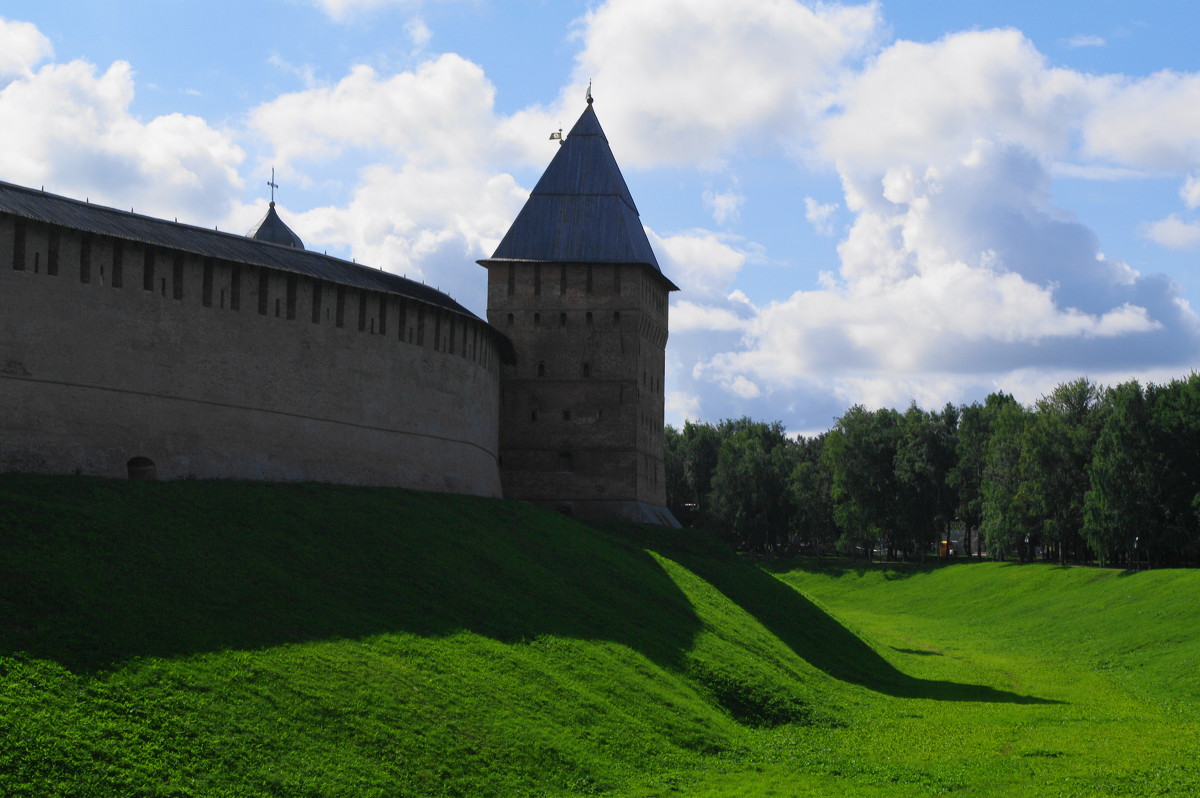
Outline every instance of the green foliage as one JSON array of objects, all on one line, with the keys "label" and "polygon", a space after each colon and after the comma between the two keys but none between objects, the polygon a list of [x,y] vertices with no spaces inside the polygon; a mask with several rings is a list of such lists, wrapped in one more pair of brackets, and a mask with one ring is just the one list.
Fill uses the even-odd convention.
[{"label": "green foliage", "polygon": [[697,515],[702,519],[707,512],[713,473],[717,464],[721,442],[719,430],[707,424],[699,424],[688,421],[679,432],[670,426],[666,426],[664,451],[668,505],[677,517],[684,518]]},{"label": "green foliage", "polygon": [[954,464],[959,414],[954,406],[948,404],[941,413],[926,413],[913,403],[903,416],[900,428],[900,439],[895,456],[894,469],[899,492],[897,522],[900,545],[905,549],[923,554],[934,549],[953,521],[957,500],[949,475]]},{"label": "green foliage", "polygon": [[795,462],[789,475],[787,488],[794,512],[791,527],[795,532],[794,542],[797,549],[816,555],[833,548],[838,535],[834,514],[833,487],[832,475],[822,459],[828,435],[799,439],[795,448]]},{"label": "green foliage", "polygon": [[831,432],[825,448],[825,461],[831,472],[835,519],[843,534],[842,542],[844,549],[853,553],[861,551],[869,556],[876,540],[886,538],[894,549],[895,526],[898,516],[898,489],[894,466],[900,439],[900,415],[892,410],[869,411],[856,404],[839,420]]},{"label": "green foliage", "polygon": [[1048,396],[1038,401],[1026,433],[1021,472],[1032,515],[1040,522],[1030,545],[1045,547],[1047,559],[1056,559],[1060,562],[1079,561],[1082,556],[1083,503],[1089,484],[1088,468],[1103,415],[1100,411],[1101,390],[1085,378],[1058,385]]},{"label": "green foliage", "polygon": [[990,413],[991,434],[987,442],[982,490],[982,519],[981,530],[985,537],[989,551],[1002,559],[1036,533],[1027,488],[1022,479],[1022,468],[1026,430],[1030,422],[1029,413],[1008,395],[994,395],[988,397],[986,406]]},{"label": "green foliage", "polygon": [[1151,435],[1150,414],[1142,388],[1136,381],[1116,386],[1107,393],[1105,416],[1089,466],[1090,489],[1085,494],[1083,533],[1088,543],[1100,556],[1102,563],[1124,562],[1135,555],[1138,542],[1149,541],[1152,532],[1161,522],[1159,487],[1165,475],[1160,454],[1155,450]]},{"label": "green foliage", "polygon": [[791,509],[785,484],[791,470],[790,445],[780,423],[762,424],[744,418],[737,421],[725,421],[717,428],[722,439],[712,476],[709,500],[711,518],[716,527],[730,533],[747,549],[772,550],[784,542]]},{"label": "green foliage", "polygon": [[1195,512],[1197,494],[1200,489],[1200,377],[1193,375],[1187,380],[1143,388],[1136,382],[1120,384],[1106,393],[1103,421],[1088,470],[1090,480],[1084,506],[1086,539],[1104,561],[1138,566],[1194,562],[1200,546],[1200,529]]},{"label": "green foliage", "polygon": [[789,480],[798,456],[797,444],[786,436],[780,423],[767,424],[743,418],[723,421],[717,426],[687,422],[681,432],[667,426],[665,451],[668,505],[684,523],[715,529],[740,548],[759,550],[776,550],[788,546],[792,537],[791,522],[796,510],[789,490]]},{"label": "green foliage", "polygon": [[983,514],[983,491],[987,447],[991,434],[991,414],[987,407],[973,403],[960,409],[952,463],[947,474],[947,487],[956,500],[955,515],[964,528],[967,547],[964,553],[969,556],[972,552],[970,546],[973,534],[978,532],[982,524]]},{"label": "green foliage", "polygon": [[1143,389],[1135,383],[1108,391],[1083,378],[1061,384],[1029,408],[998,392],[980,403],[928,412],[913,404],[903,413],[852,406],[827,434],[792,440],[780,425],[742,419],[711,425],[688,422],[682,431],[666,429],[667,503],[687,525],[716,529],[743,550],[791,553],[870,555],[879,549],[887,560],[923,559],[954,533],[963,553],[989,556],[1074,563],[1135,563],[1140,567],[1200,565],[1200,374]]}]

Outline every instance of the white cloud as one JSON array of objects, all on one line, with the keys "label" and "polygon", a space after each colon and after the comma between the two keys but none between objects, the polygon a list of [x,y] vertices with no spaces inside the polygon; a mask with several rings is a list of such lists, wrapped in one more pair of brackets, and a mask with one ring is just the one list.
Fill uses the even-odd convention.
[{"label": "white cloud", "polygon": [[759,397],[761,392],[758,386],[741,375],[737,375],[724,386],[726,390],[744,399],[750,399]]},{"label": "white cloud", "polygon": [[418,17],[414,17],[405,24],[405,32],[413,46],[418,49],[422,49],[431,41],[433,34],[423,20]]},{"label": "white cloud", "polygon": [[861,404],[869,409],[877,409],[887,407],[902,408],[914,401],[921,407],[938,410],[948,402],[959,403],[965,394],[965,386],[960,375],[927,374],[918,379],[904,379],[869,377],[865,378],[846,378],[834,380],[829,383],[830,390],[844,405]]},{"label": "white cloud", "polygon": [[1104,38],[1097,35],[1080,34],[1073,37],[1066,41],[1066,46],[1073,49],[1091,47],[1104,47],[1107,43]]},{"label": "white cloud", "polygon": [[[737,141],[777,144],[781,139],[789,141],[815,117],[823,98],[849,63],[865,53],[882,28],[880,9],[876,4],[854,6],[820,5],[811,8],[790,0],[610,0],[587,14],[578,28],[583,44],[572,83],[559,100],[559,109],[577,109],[588,79],[594,80],[597,108],[601,108],[620,163],[633,165],[711,163],[727,155]],[[541,124],[546,127],[561,110],[554,110]]]},{"label": "white cloud", "polygon": [[5,20],[0,17],[0,78],[15,76],[31,76],[33,67],[53,55],[53,48],[48,38],[39,31],[35,25],[27,22]]},{"label": "white cloud", "polygon": [[318,85],[314,68],[311,64],[297,65],[290,63],[277,52],[272,52],[267,59],[267,63],[299,79],[304,86],[311,89]]},{"label": "white cloud", "polygon": [[0,172],[7,180],[32,186],[45,185],[48,190],[142,212],[206,225],[223,217],[241,183],[236,169],[244,156],[229,132],[215,129],[198,117],[172,113],[143,122],[129,112],[135,89],[131,66],[120,60],[98,75],[95,65],[78,60],[64,64],[50,63],[10,82],[0,90],[0,129],[5,130],[5,146],[0,149]]},{"label": "white cloud", "polygon": [[1067,70],[1050,68],[1033,45],[1016,30],[994,30],[955,34],[930,44],[900,41],[887,48],[837,96],[842,110],[829,118],[821,132],[821,148],[843,171],[874,172],[911,164],[936,166],[962,157],[980,137],[1017,144],[1038,155],[1062,152],[1068,147],[1079,118],[1091,105],[1101,89],[1092,78]]},{"label": "white cloud", "polygon": [[724,192],[718,192],[711,189],[704,191],[703,198],[705,205],[709,208],[714,220],[719,224],[724,225],[732,222],[736,222],[740,214],[740,210],[745,201],[745,196],[732,189]]},{"label": "white cloud", "polygon": [[479,66],[454,54],[444,54],[420,64],[415,70],[385,76],[366,66],[355,66],[338,83],[284,95],[253,110],[251,123],[272,146],[271,159],[284,172],[305,181],[311,169],[333,175],[336,164],[344,163],[356,170],[346,203],[314,209],[294,217],[294,228],[307,243],[345,249],[360,262],[430,283],[482,316],[486,303],[486,278],[474,261],[490,255],[527,198],[527,191],[494,163],[510,159],[494,147],[502,122],[493,112],[494,89]]},{"label": "white cloud", "polygon": [[[1141,276],[1119,260],[1105,259],[1092,232],[1050,201],[1050,165],[1073,160],[1094,168],[1099,120],[1111,102],[1129,102],[1131,85],[1049,67],[1029,41],[1013,30],[955,34],[933,44],[899,42],[883,52],[836,96],[836,109],[817,132],[819,148],[838,166],[853,224],[839,246],[840,274],[823,278],[820,290],[802,291],[750,311],[741,343],[704,356],[692,374],[729,392],[742,376],[759,391],[798,390],[836,395],[841,401],[904,405],[911,397],[931,406],[944,397],[953,400],[954,384],[980,387],[1017,369],[1109,371],[1167,361],[1189,364],[1200,350],[1196,317],[1166,278]],[[1146,153],[1113,140],[1107,152],[1119,158],[1099,165],[1127,176],[1152,164]],[[805,215],[823,220],[820,205],[809,198]],[[1186,100],[1191,83],[1181,79],[1176,85]]]},{"label": "white cloud", "polygon": [[747,260],[746,254],[734,248],[721,235],[708,231],[698,230],[665,237],[661,237],[647,228],[647,234],[660,262],[663,272],[689,296],[724,296]]},{"label": "white cloud", "polygon": [[1092,163],[1083,164],[1058,161],[1051,165],[1050,170],[1055,177],[1066,177],[1104,181],[1116,181],[1142,179],[1153,176],[1150,172],[1140,169]]},{"label": "white cloud", "polygon": [[1183,221],[1177,214],[1172,214],[1164,219],[1149,223],[1143,226],[1140,231],[1142,236],[1166,248],[1177,250],[1191,250],[1200,248],[1200,223]]},{"label": "white cloud", "polygon": [[286,94],[251,111],[251,126],[273,147],[275,160],[283,171],[300,161],[331,161],[351,148],[370,158],[395,158],[424,163],[478,163],[491,153],[488,143],[496,123],[492,115],[494,89],[479,66],[456,55],[446,54],[421,64],[416,70],[383,77],[370,67],[359,65],[335,85]]},{"label": "white cloud", "polygon": [[450,167],[409,164],[397,169],[379,164],[365,170],[348,205],[317,208],[291,218],[295,231],[307,242],[348,247],[358,262],[433,284],[482,316],[486,306],[486,274],[474,261],[490,256],[528,196],[508,174],[495,175],[467,166]]},{"label": "white cloud", "polygon": [[681,425],[684,420],[700,420],[701,398],[695,394],[679,391],[667,392],[665,399],[665,413],[668,424]]},{"label": "white cloud", "polygon": [[805,218],[819,235],[832,236],[834,232],[833,223],[833,217],[839,207],[836,203],[822,204],[811,197],[805,197]]},{"label": "white cloud", "polygon": [[1200,206],[1200,173],[1189,174],[1180,190],[1180,195],[1187,207],[1193,209]]},{"label": "white cloud", "polygon": [[1194,169],[1200,161],[1200,74],[1163,71],[1142,79],[1118,78],[1094,79],[1105,91],[1083,123],[1084,152],[1092,157],[1113,160],[1123,165],[1137,168],[1183,172]]},{"label": "white cloud", "polygon": [[672,332],[679,333],[695,330],[710,331],[744,331],[747,327],[747,322],[730,308],[710,305],[702,305],[686,300],[678,300],[672,303],[670,324]]},{"label": "white cloud", "polygon": [[[1098,236],[1051,200],[1054,177],[1131,180],[1166,175],[1181,181],[1180,198],[1190,208],[1200,207],[1200,75],[1165,72],[1141,78],[1089,75],[1053,67],[1025,36],[1011,29],[953,34],[933,43],[898,42],[874,52],[884,29],[881,4],[805,6],[792,0],[607,0],[577,22],[579,53],[571,75],[555,102],[502,117],[494,109],[495,90],[482,67],[456,54],[443,54],[395,75],[358,65],[335,83],[319,83],[308,67],[293,68],[307,86],[250,111],[248,136],[267,145],[258,167],[275,163],[290,182],[337,184],[346,199],[287,218],[308,244],[346,249],[359,261],[423,279],[482,312],[483,272],[472,261],[490,254],[527,194],[506,171],[520,164],[544,165],[552,151],[546,135],[579,114],[588,77],[617,158],[625,168],[718,165],[728,187],[704,192],[706,207],[717,225],[735,224],[747,199],[735,172],[742,159],[785,153],[838,173],[846,206],[804,198],[804,217],[820,235],[840,234],[838,269],[821,275],[820,287],[754,304],[738,282],[764,260],[751,241],[703,229],[649,236],[665,273],[685,291],[671,303],[671,368],[682,384],[667,398],[677,416],[726,411],[774,414],[770,400],[786,392],[817,427],[850,402],[936,405],[980,389],[1035,390],[1081,373],[1117,374],[1136,365],[1143,373],[1200,356],[1196,316],[1169,281],[1101,256]],[[0,21],[0,173],[19,182],[191,221],[228,219],[242,155],[232,134],[182,114],[141,121],[131,114],[133,68],[121,61],[101,72],[83,61],[36,67],[52,55],[49,40],[32,26]],[[1166,246],[1200,247],[1200,225],[1173,215],[1145,227],[1143,235]],[[420,9],[420,0],[312,0],[336,20],[391,5]],[[432,40],[429,28],[413,16],[400,39],[420,50]]]},{"label": "white cloud", "polygon": [[421,5],[421,0],[312,0],[314,5],[336,21],[342,22],[355,15],[391,6],[417,6]]}]

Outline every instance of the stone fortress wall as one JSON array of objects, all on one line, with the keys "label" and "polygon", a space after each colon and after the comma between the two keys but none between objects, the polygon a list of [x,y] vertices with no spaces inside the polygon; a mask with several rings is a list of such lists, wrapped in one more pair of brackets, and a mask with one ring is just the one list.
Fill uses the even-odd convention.
[{"label": "stone fortress wall", "polygon": [[667,507],[663,447],[665,349],[668,333],[668,295],[679,289],[661,271],[634,202],[594,110],[590,89],[585,110],[561,144],[518,216],[490,258],[478,261],[488,272],[488,320],[512,341],[519,358],[502,370],[501,475],[506,496],[523,499],[584,517],[628,520],[679,526]]},{"label": "stone fortress wall", "polygon": [[534,264],[509,262],[489,265],[489,321],[511,339],[518,351],[538,353],[506,368],[501,422],[504,492],[582,515],[605,515],[604,503],[631,502],[653,507],[665,507],[665,475],[662,455],[664,350],[667,334],[667,291],[660,276],[643,266],[628,264]]},{"label": "stone fortress wall", "polygon": [[307,274],[237,262],[0,213],[0,471],[86,474],[119,477],[151,471],[159,478],[224,478],[327,481],[499,496],[499,371],[505,341],[477,317],[399,294],[356,287]]},{"label": "stone fortress wall", "polygon": [[224,478],[384,485],[529,500],[574,515],[678,525],[666,506],[663,446],[665,352],[669,292],[679,290],[662,272],[596,115],[589,103],[491,258],[478,262],[488,270],[488,324],[441,292],[398,276],[310,252],[271,207],[257,227],[243,237],[128,213],[0,182],[0,470],[142,478]]}]

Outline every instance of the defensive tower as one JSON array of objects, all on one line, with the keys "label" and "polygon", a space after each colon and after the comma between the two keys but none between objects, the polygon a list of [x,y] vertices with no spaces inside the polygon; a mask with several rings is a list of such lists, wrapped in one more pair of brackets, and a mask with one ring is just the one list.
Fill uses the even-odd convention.
[{"label": "defensive tower", "polygon": [[505,497],[531,501],[583,517],[624,519],[679,526],[666,506],[663,448],[665,351],[669,292],[679,290],[660,270],[640,220],[639,214],[594,111],[589,90],[588,103],[492,257],[478,262],[488,270],[488,321],[512,340],[517,363],[503,367],[501,375],[501,477]]}]

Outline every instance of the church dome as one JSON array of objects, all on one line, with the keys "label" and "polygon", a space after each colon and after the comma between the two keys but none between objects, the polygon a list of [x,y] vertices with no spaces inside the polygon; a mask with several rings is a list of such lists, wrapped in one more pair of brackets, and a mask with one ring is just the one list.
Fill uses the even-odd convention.
[{"label": "church dome", "polygon": [[275,202],[271,201],[267,213],[259,223],[247,233],[247,237],[257,240],[288,246],[300,249],[305,249],[302,241],[281,219],[275,209]]}]

